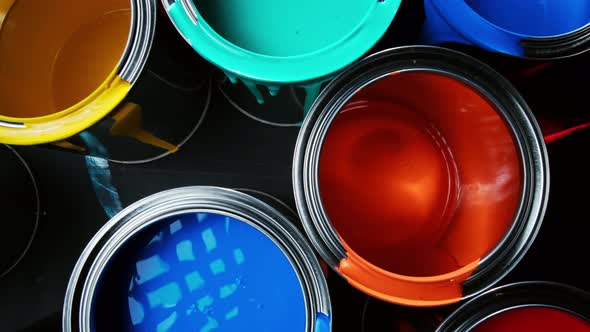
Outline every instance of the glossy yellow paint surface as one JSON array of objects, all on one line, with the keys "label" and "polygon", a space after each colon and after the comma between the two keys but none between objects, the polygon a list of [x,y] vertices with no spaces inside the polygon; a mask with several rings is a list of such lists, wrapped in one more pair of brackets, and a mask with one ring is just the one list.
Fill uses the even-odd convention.
[{"label": "glossy yellow paint surface", "polygon": [[96,0],[92,1],[66,0],[43,1],[39,0],[0,0],[0,120],[25,123],[25,129],[0,128],[0,143],[19,144],[35,144],[62,139],[82,131],[109,113],[125,96],[131,85],[116,76],[117,66],[125,49],[130,29],[131,11],[129,0]]}]

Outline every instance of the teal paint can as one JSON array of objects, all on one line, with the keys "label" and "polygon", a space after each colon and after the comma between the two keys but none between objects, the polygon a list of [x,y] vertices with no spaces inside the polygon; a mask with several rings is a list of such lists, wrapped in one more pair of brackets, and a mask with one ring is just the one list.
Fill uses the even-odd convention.
[{"label": "teal paint can", "polygon": [[401,0],[283,0],[230,0],[226,1],[204,0],[162,0],[167,13],[178,30],[188,43],[203,57],[221,69],[233,83],[243,82],[261,104],[265,100],[259,87],[267,88],[269,96],[276,96],[285,84],[304,88],[306,92],[304,109],[308,109],[319,93],[323,83],[329,80],[340,71],[361,57],[375,45],[385,32],[397,13]]}]

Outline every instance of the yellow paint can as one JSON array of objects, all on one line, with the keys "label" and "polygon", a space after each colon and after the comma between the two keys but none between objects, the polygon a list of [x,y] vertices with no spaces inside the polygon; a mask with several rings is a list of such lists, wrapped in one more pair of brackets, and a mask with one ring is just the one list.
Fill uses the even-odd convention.
[{"label": "yellow paint can", "polygon": [[[64,0],[45,1],[35,0],[0,0],[0,143],[19,145],[51,144],[60,148],[96,155],[117,161],[132,162],[151,160],[173,152],[192,135],[205,114],[210,98],[210,84],[203,62],[188,49],[164,19],[162,26],[156,26],[157,9],[155,0],[90,0],[86,1]],[[90,142],[77,134],[87,131],[94,139]]]}]

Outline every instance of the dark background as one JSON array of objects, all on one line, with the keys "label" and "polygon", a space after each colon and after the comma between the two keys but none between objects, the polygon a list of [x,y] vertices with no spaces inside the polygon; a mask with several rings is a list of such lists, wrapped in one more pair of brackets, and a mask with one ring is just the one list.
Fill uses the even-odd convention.
[{"label": "dark background", "polygon": [[[62,304],[70,272],[86,243],[108,219],[95,197],[86,169],[84,156],[41,147],[18,147],[17,149],[33,169],[40,189],[42,212],[39,228],[29,252],[17,267],[0,281],[0,331],[60,331]],[[175,154],[147,164],[133,165],[111,164],[114,185],[118,188],[124,206],[151,194],[170,188],[193,185],[213,185],[227,187],[257,189],[273,195],[293,206],[291,167],[294,146],[298,131],[297,127],[283,128],[265,125],[249,119],[229,104],[218,91],[214,88],[212,104],[203,124],[191,140]],[[551,180],[550,203],[543,226],[532,248],[521,263],[501,284],[523,280],[548,280],[562,282],[589,290],[588,249],[587,236],[589,228],[587,189],[590,185],[590,161],[587,157],[590,133],[582,131],[550,145]],[[559,119],[590,111],[587,99],[582,90],[568,88],[556,95],[556,89],[578,73],[568,67],[553,74],[544,85],[515,81],[537,114],[549,114]],[[349,286],[332,272],[328,277],[332,295],[335,332],[360,331],[365,296]],[[394,24],[376,49],[414,42],[422,17],[420,6],[415,2],[403,4]],[[531,62],[496,56],[462,48],[504,71],[530,66]],[[0,218],[4,235],[10,234],[9,220]],[[384,311],[397,312],[403,310],[392,305],[383,305]],[[2,188],[2,199],[10,199],[10,188]],[[406,309],[420,314],[429,310]],[[438,310],[443,316],[450,308]]]}]

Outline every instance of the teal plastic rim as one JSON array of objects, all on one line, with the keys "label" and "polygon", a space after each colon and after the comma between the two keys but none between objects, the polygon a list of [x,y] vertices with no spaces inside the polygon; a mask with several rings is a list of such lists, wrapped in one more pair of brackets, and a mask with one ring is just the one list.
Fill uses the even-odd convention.
[{"label": "teal plastic rim", "polygon": [[346,1],[365,1],[369,3],[366,12],[359,14],[358,24],[354,26],[340,38],[317,50],[293,56],[275,56],[256,53],[241,47],[229,41],[213,29],[206,21],[192,0],[177,0],[169,4],[169,0],[164,0],[165,7],[173,23],[183,36],[200,55],[224,71],[235,82],[236,77],[267,85],[272,95],[273,85],[294,84],[307,84],[313,81],[317,82],[335,74],[355,61],[360,58],[376,44],[386,31],[398,11],[401,0],[353,0],[341,1],[333,7],[333,11],[348,11]]}]

